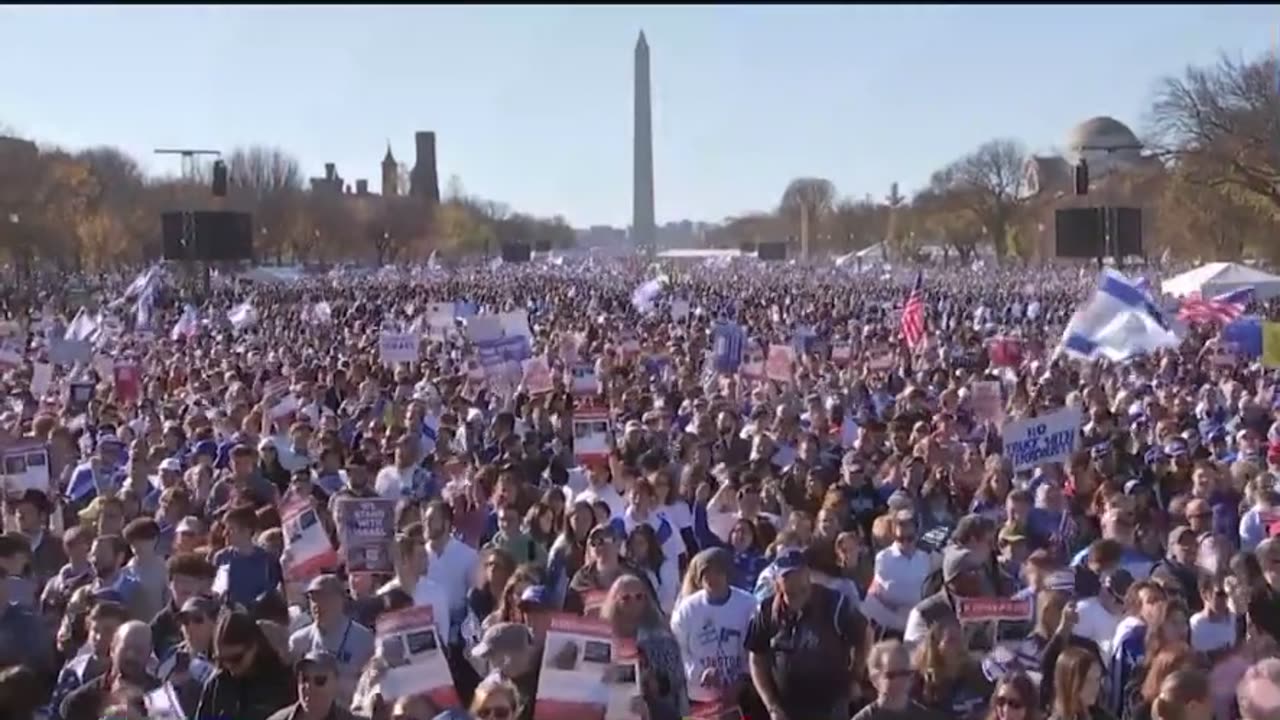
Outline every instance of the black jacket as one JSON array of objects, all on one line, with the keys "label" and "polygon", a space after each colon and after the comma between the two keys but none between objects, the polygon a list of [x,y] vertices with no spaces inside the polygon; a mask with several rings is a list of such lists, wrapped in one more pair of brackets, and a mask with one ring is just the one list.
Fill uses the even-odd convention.
[{"label": "black jacket", "polygon": [[181,626],[176,617],[178,610],[171,599],[162,611],[152,620],[153,649],[157,657],[164,658],[169,654],[170,650],[183,642]]},{"label": "black jacket", "polygon": [[[59,710],[62,720],[100,720],[110,698],[110,681],[112,673],[108,671],[70,693],[63,701]],[[148,677],[146,686],[139,688],[144,692],[150,692],[160,686],[157,680]],[[140,696],[134,699],[134,706],[145,715],[146,709]]]},{"label": "black jacket", "polygon": [[268,648],[264,646],[259,649],[254,667],[243,677],[236,677],[221,669],[217,670],[204,686],[194,720],[225,720],[230,717],[239,720],[265,720],[278,711],[296,702],[296,687],[292,671]]}]

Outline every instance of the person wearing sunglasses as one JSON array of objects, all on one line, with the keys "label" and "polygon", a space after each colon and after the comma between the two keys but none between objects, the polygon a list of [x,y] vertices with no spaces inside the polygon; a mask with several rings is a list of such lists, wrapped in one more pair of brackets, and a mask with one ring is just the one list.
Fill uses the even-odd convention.
[{"label": "person wearing sunglasses", "polygon": [[591,530],[587,537],[588,560],[571,579],[565,601],[565,610],[572,613],[589,614],[595,611],[596,598],[602,598],[617,579],[625,574],[639,577],[653,595],[653,590],[643,571],[638,569],[621,556],[621,540],[615,528],[608,524],[600,524]]},{"label": "person wearing sunglasses", "polygon": [[471,708],[471,715],[478,720],[512,720],[519,714],[521,705],[519,693],[514,684],[509,680],[496,676],[490,676],[482,680],[476,689]]},{"label": "person wearing sunglasses", "polygon": [[354,720],[355,716],[338,701],[338,681],[339,664],[337,658],[328,651],[320,650],[306,653],[294,666],[298,698],[297,702],[279,710],[270,716],[267,720]]},{"label": "person wearing sunglasses", "polygon": [[204,684],[212,675],[215,669],[211,657],[213,653],[213,634],[221,606],[212,596],[197,595],[187,599],[175,617],[181,627],[182,642],[170,650],[160,665],[158,676],[173,685],[180,703],[187,714],[191,716],[197,708]]},{"label": "person wearing sunglasses", "polygon": [[876,698],[853,716],[853,720],[942,720],[943,716],[911,699],[911,691],[915,674],[911,667],[909,655],[905,647],[899,640],[885,640],[874,645],[868,653],[867,666],[869,677],[876,690]]},{"label": "person wearing sunglasses", "polygon": [[264,720],[280,709],[293,704],[297,699],[291,669],[273,649],[255,620],[248,613],[238,611],[223,614],[214,630],[214,641],[216,670],[204,686],[197,710],[192,720],[224,720],[229,717],[238,720]]},{"label": "person wearing sunglasses", "polygon": [[1020,672],[1015,672],[1004,676],[997,682],[993,691],[989,711],[986,720],[1037,720],[1041,717],[1038,706],[1038,692],[1035,684],[1027,674]]}]

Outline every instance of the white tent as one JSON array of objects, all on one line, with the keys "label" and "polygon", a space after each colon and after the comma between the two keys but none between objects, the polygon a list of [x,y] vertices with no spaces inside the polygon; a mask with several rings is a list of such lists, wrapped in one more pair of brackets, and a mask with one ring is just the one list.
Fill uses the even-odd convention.
[{"label": "white tent", "polygon": [[1199,293],[1206,298],[1252,286],[1258,299],[1268,299],[1280,295],[1280,277],[1241,264],[1225,262],[1213,262],[1185,272],[1162,282],[1161,286],[1163,293],[1177,297],[1185,297],[1194,293]]}]

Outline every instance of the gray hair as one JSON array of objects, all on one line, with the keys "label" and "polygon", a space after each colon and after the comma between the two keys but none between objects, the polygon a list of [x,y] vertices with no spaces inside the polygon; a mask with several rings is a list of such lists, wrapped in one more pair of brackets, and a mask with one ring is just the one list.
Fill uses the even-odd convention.
[{"label": "gray hair", "polygon": [[1237,687],[1237,698],[1242,720],[1280,720],[1280,658],[1267,658],[1248,668],[1244,676]]}]

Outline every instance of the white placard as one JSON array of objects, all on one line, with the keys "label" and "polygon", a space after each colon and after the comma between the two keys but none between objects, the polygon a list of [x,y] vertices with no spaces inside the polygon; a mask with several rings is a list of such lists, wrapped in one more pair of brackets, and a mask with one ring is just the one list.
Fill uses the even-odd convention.
[{"label": "white placard", "polygon": [[971,400],[975,416],[980,420],[992,422],[1000,422],[1003,416],[1003,406],[1001,385],[999,381],[977,381],[973,385]]},{"label": "white placard", "polygon": [[413,333],[396,333],[382,332],[379,337],[380,358],[383,363],[392,364],[417,361],[419,353],[420,336]]},{"label": "white placard", "polygon": [[576,364],[570,367],[571,385],[571,392],[575,395],[593,395],[601,393],[600,384],[594,366],[589,364]]},{"label": "white placard", "polygon": [[1002,430],[1003,454],[1013,465],[1015,471],[1031,469],[1041,464],[1063,461],[1069,458],[1078,445],[1081,414],[1080,409],[1067,407],[1034,418],[1006,423]]},{"label": "white placard", "polygon": [[37,490],[50,495],[50,476],[48,452],[46,445],[35,443],[22,443],[5,449],[3,454],[4,468],[4,482],[6,491],[11,494],[20,494],[28,490]]},{"label": "white placard", "polygon": [[499,317],[495,315],[476,315],[467,319],[467,336],[470,341],[477,344],[503,338],[503,328]]},{"label": "white placard", "polygon": [[407,696],[426,695],[437,708],[456,707],[459,701],[443,650],[432,606],[420,605],[381,615],[376,624],[378,642],[386,659],[391,666],[379,683],[379,690],[384,699],[391,701]]},{"label": "white placard", "polygon": [[533,339],[528,320],[528,312],[524,310],[517,310],[509,312],[501,313],[497,316],[503,333],[503,337],[514,337],[521,336]]},{"label": "white placard", "polygon": [[607,457],[609,453],[609,418],[607,412],[580,412],[575,415],[573,420],[574,438],[574,454],[580,461],[599,460]]},{"label": "white placard", "polygon": [[550,392],[554,386],[550,369],[545,358],[540,356],[532,358],[523,361],[523,383],[528,393],[534,395]]},{"label": "white placard", "polygon": [[559,614],[552,617],[546,635],[542,664],[538,682],[534,720],[562,720],[575,717],[603,717],[610,704],[611,684],[639,685],[634,677],[610,677],[619,673],[616,643],[607,621]]},{"label": "white placard", "polygon": [[793,375],[795,356],[794,349],[786,345],[771,345],[765,363],[765,374],[771,380],[778,382],[789,382]]},{"label": "white placard", "polygon": [[[30,386],[33,397],[37,398],[41,398],[47,393],[51,386],[53,381],[53,374],[54,366],[46,363],[34,363],[32,370],[32,377]],[[108,374],[103,377],[112,377]]]}]

